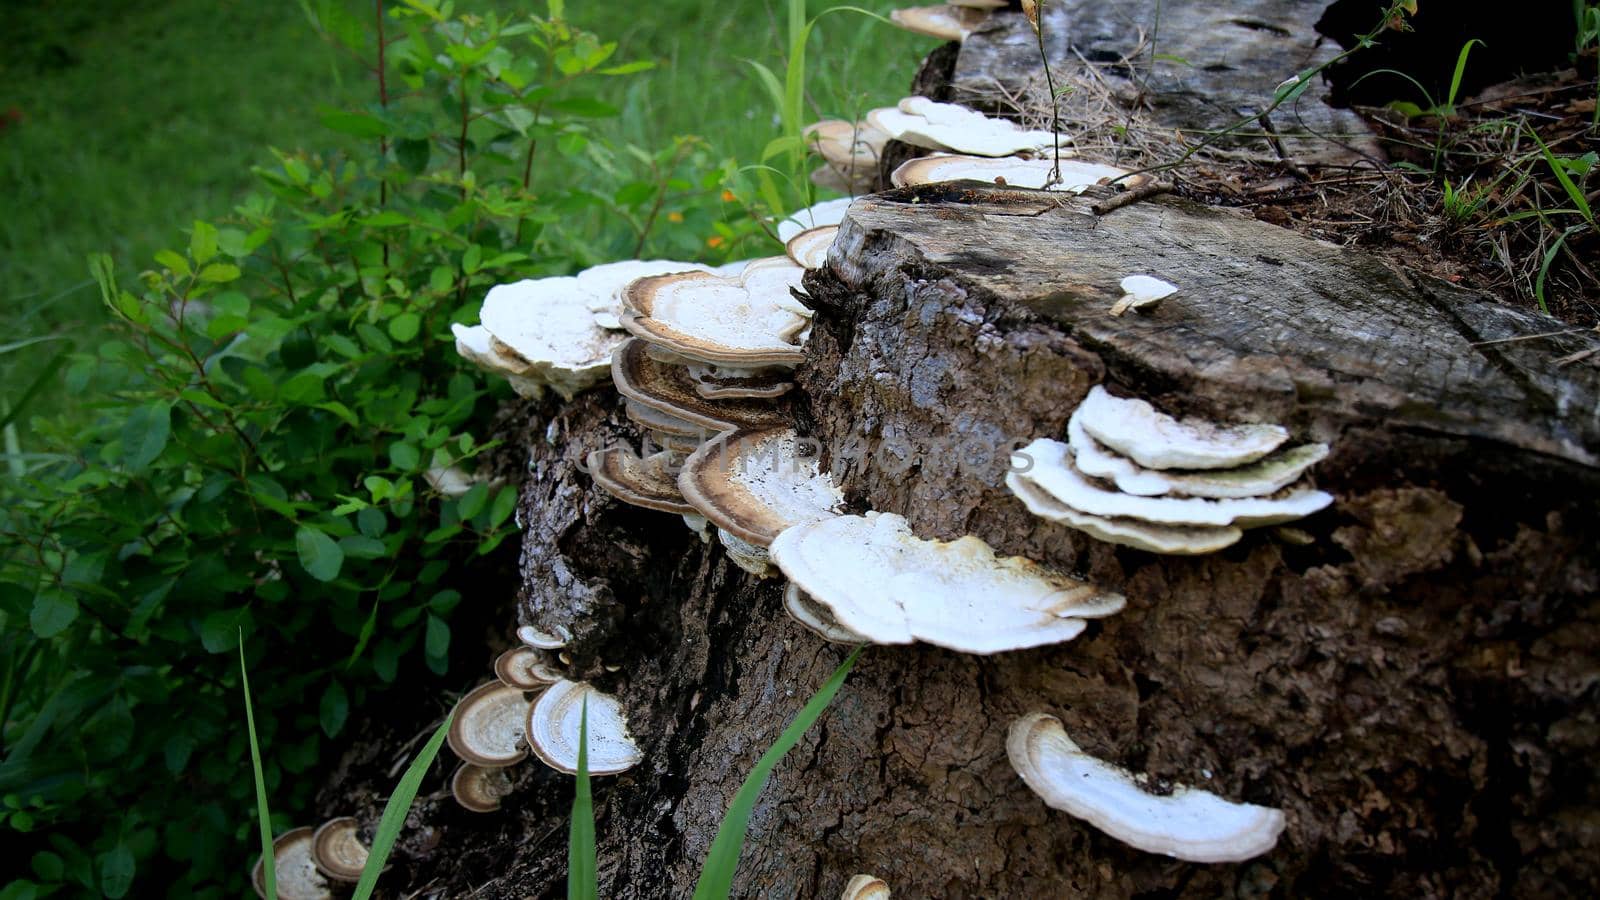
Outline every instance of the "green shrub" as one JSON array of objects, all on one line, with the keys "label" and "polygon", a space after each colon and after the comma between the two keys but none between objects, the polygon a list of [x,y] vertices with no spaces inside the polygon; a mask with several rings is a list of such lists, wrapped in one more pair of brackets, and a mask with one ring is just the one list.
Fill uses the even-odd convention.
[{"label": "green shrub", "polygon": [[[184,249],[157,253],[155,269],[128,276],[102,256],[90,265],[115,327],[67,363],[66,387],[82,408],[65,417],[30,412],[39,452],[9,455],[10,474],[0,485],[0,742],[0,817],[10,830],[8,856],[31,859],[31,877],[4,888],[3,898],[67,894],[240,896],[251,858],[253,789],[235,649],[241,632],[254,688],[264,776],[280,830],[307,806],[335,738],[405,670],[447,671],[453,613],[472,587],[483,604],[482,558],[514,535],[515,486],[480,483],[456,497],[430,487],[430,468],[474,468],[491,448],[483,436],[503,390],[461,367],[448,324],[470,320],[490,283],[568,271],[649,248],[656,255],[704,256],[706,235],[718,235],[725,254],[760,230],[720,196],[723,165],[694,137],[651,152],[597,140],[585,122],[616,113],[585,91],[594,79],[629,76],[648,66],[611,61],[614,45],[567,26],[555,1],[548,17],[453,16],[449,4],[412,0],[388,15],[386,41],[330,3],[306,9],[332,38],[361,54],[382,50],[379,99],[366,110],[326,110],[323,123],[370,148],[371,157],[275,152],[276,164],[257,171],[263,188],[219,221],[193,223]],[[687,226],[658,231],[668,217]]]}]

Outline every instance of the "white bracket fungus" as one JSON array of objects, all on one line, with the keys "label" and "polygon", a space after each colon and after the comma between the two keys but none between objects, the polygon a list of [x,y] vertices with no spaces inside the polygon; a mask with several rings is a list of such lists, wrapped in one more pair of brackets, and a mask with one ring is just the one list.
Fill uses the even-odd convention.
[{"label": "white bracket fungus", "polygon": [[806,448],[798,434],[788,427],[765,430],[731,432],[703,445],[688,457],[678,478],[678,487],[685,500],[720,529],[756,546],[766,547],[785,528],[838,515],[843,502],[842,494],[828,473],[820,471],[820,458]]},{"label": "white bracket fungus", "polygon": [[1166,797],[1146,792],[1126,770],[1085,754],[1067,735],[1058,718],[1035,712],[1012,723],[1006,747],[1012,764],[1024,781],[1046,804],[1083,820],[1117,840],[1144,851],[1200,863],[1237,862],[1271,851],[1286,822],[1280,809],[1231,802],[1203,790],[1182,786]]},{"label": "white bracket fungus", "polygon": [[548,688],[527,713],[527,735],[534,753],[545,765],[568,774],[577,774],[580,727],[584,706],[587,700],[587,765],[590,775],[606,775],[619,773],[635,766],[643,757],[629,732],[621,705],[615,698],[599,691],[586,683],[563,680]]},{"label": "white bracket fungus", "polygon": [[786,255],[795,263],[808,270],[821,268],[826,264],[828,253],[840,226],[834,225],[808,229],[791,238],[786,244]]},{"label": "white bracket fungus", "polygon": [[759,578],[771,578],[777,575],[766,547],[750,543],[725,530],[718,529],[718,539],[728,554],[730,560],[740,569]]},{"label": "white bracket fungus", "polygon": [[489,768],[513,765],[526,757],[527,749],[523,742],[523,729],[529,705],[522,689],[506,685],[497,680],[482,685],[465,695],[457,704],[447,737],[451,749],[464,761]]},{"label": "white bracket fungus", "polygon": [[804,230],[830,225],[839,225],[852,202],[852,198],[839,198],[820,202],[792,214],[777,223],[776,228],[778,239],[785,243]]},{"label": "white bracket fungus", "polygon": [[896,9],[890,12],[890,21],[908,31],[949,41],[962,41],[970,34],[971,30],[988,19],[988,10],[965,5],[944,4],[940,5]]},{"label": "white bracket fungus", "polygon": [[487,768],[463,762],[456,768],[451,780],[451,793],[459,805],[471,812],[486,813],[497,811],[500,807],[502,799],[512,793],[513,787],[512,781],[504,768]]},{"label": "white bracket fungus", "polygon": [[1327,457],[1329,447],[1322,443],[1307,444],[1276,452],[1252,463],[1234,468],[1187,471],[1164,471],[1144,468],[1101,445],[1083,428],[1080,413],[1075,411],[1068,423],[1068,443],[1072,450],[1076,467],[1085,475],[1112,481],[1121,492],[1141,496],[1159,496],[1169,494],[1220,499],[1258,497],[1275,493],[1296,481],[1313,465]]},{"label": "white bracket fungus", "polygon": [[525,644],[536,649],[545,650],[559,650],[566,647],[571,639],[571,633],[565,628],[560,626],[553,632],[543,630],[532,625],[522,625],[516,631],[517,638]]},{"label": "white bracket fungus", "polygon": [[[935,102],[923,97],[909,97],[901,100],[897,108],[876,108],[868,114],[868,122],[897,140],[920,147],[987,157],[1002,157],[1024,152],[1038,152],[1056,146],[1057,136],[1049,131],[1027,130],[1007,120],[992,118],[958,105]],[[1070,139],[1062,135],[1060,143],[1067,144]]]},{"label": "white bracket fungus", "polygon": [[1114,166],[1064,158],[1059,161],[1059,180],[1051,181],[1057,173],[1056,160],[1044,157],[1028,159],[1009,156],[997,158],[954,154],[939,154],[909,160],[897,167],[890,179],[896,187],[965,180],[976,180],[1014,188],[1041,189],[1058,192],[1079,193],[1103,179],[1123,177],[1130,171]]},{"label": "white bracket fungus", "polygon": [[802,135],[807,147],[819,155],[830,165],[838,168],[875,170],[889,135],[867,123],[833,119],[812,123],[803,130]]},{"label": "white bracket fungus", "polygon": [[1138,311],[1152,308],[1162,300],[1179,290],[1176,286],[1155,277],[1140,274],[1127,276],[1121,280],[1120,285],[1125,295],[1109,309],[1110,316],[1120,316],[1130,310]]},{"label": "white bracket fungus", "polygon": [[869,643],[868,639],[839,624],[828,609],[811,598],[796,585],[791,583],[786,586],[784,596],[784,609],[798,623],[826,641],[849,645]]},{"label": "white bracket fungus", "polygon": [[[277,900],[328,900],[334,896],[327,881],[317,869],[312,859],[313,829],[308,826],[290,830],[277,837],[273,843],[274,871]],[[257,860],[252,872],[252,883],[257,894],[265,900],[272,900],[266,895],[264,857]]]},{"label": "white bracket fungus", "polygon": [[917,539],[902,516],[869,512],[864,516],[843,516],[791,527],[778,536],[769,552],[785,576],[831,612],[840,625],[879,644],[902,644],[919,640],[962,652],[986,654],[1072,640],[1085,629],[1083,619],[1111,615],[1123,609],[1124,598],[1081,581],[1048,571],[1021,557],[997,557],[987,544],[971,535],[949,542]]},{"label": "white bracket fungus", "polygon": [[311,847],[312,862],[326,878],[343,883],[355,883],[359,881],[369,855],[369,848],[359,838],[359,822],[353,817],[342,817],[329,820],[315,830]]},{"label": "white bracket fungus", "polygon": [[656,360],[648,351],[647,341],[635,338],[621,345],[614,354],[612,365],[613,381],[621,396],[675,418],[715,432],[741,427],[768,427],[787,422],[789,418],[772,404],[744,399],[708,399],[699,392],[687,368]]},{"label": "white bracket fungus", "polygon": [[1148,402],[1139,399],[1115,397],[1097,384],[1078,408],[1082,425],[1092,437],[1143,466],[1154,469],[1218,469],[1235,467],[1256,461],[1276,449],[1288,439],[1288,431],[1279,425],[1253,424],[1226,426],[1191,419],[1179,420],[1156,411]]},{"label": "white bracket fungus", "polygon": [[692,361],[684,365],[697,393],[708,399],[773,398],[783,395],[793,388],[792,370],[781,367],[747,367],[727,366]]},{"label": "white bracket fungus", "polygon": [[1005,484],[1024,504],[1030,512],[1043,518],[1061,523],[1103,541],[1161,554],[1176,555],[1198,555],[1219,551],[1242,539],[1243,531],[1233,526],[1217,527],[1163,526],[1131,519],[1100,517],[1074,510],[1031,482],[1026,475],[1009,471],[1005,477]]},{"label": "white bracket fungus", "polygon": [[783,267],[748,265],[737,279],[706,273],[687,273],[649,277],[635,281],[627,288],[624,327],[636,336],[680,354],[706,362],[743,366],[795,365],[805,357],[796,339],[809,326],[809,312],[792,297],[790,289],[798,286],[805,270],[781,257]]},{"label": "white bracket fungus", "polygon": [[542,652],[531,647],[523,646],[508,649],[497,657],[493,665],[494,672],[503,684],[526,691],[540,690],[562,679],[563,673],[548,662]]}]

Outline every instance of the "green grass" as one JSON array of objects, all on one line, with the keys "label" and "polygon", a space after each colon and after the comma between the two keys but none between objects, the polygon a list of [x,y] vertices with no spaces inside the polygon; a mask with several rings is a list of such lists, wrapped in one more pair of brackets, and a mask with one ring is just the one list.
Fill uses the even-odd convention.
[{"label": "green grass", "polygon": [[[103,318],[84,259],[105,250],[123,267],[140,271],[194,219],[222,216],[252,185],[249,166],[269,159],[267,147],[322,149],[347,141],[317,124],[320,106],[360,107],[376,93],[360,62],[320,41],[295,3],[246,3],[241,0],[178,0],[153,5],[121,0],[79,0],[8,9],[9,51],[0,58],[0,114],[13,107],[23,118],[0,132],[0,195],[8,199],[0,221],[0,340],[63,333],[85,348]],[[622,118],[599,124],[601,134],[645,147],[662,147],[674,135],[697,133],[710,141],[717,155],[755,164],[764,146],[781,131],[777,113],[746,60],[757,60],[780,71],[788,34],[781,3],[708,4],[699,0],[664,0],[650,5],[571,3],[566,14],[576,24],[620,43],[617,59],[650,58],[662,65],[607,99],[624,109]],[[901,96],[923,55],[937,43],[851,14],[824,16],[809,42],[807,114],[852,115]],[[42,346],[0,356],[0,397],[13,402],[53,350]],[[895,5],[887,0],[866,0],[861,6],[881,12]],[[519,9],[519,4],[475,2],[466,7]],[[808,14],[822,13],[830,4],[812,2]]]}]

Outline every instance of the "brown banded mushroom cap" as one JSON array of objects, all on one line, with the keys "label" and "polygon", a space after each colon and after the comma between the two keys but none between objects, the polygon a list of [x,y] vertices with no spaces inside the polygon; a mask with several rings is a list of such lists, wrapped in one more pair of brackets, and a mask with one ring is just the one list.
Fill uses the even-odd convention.
[{"label": "brown banded mushroom cap", "polygon": [[1081,425],[1096,440],[1149,469],[1213,469],[1232,468],[1256,461],[1275,450],[1288,439],[1288,431],[1281,426],[1266,424],[1223,425],[1194,419],[1178,419],[1158,412],[1145,400],[1115,397],[1097,384],[1078,407]]},{"label": "brown banded mushroom cap", "polygon": [[725,530],[718,529],[718,539],[726,551],[730,560],[740,569],[759,578],[772,578],[777,576],[777,570],[773,565],[767,548],[750,543]]},{"label": "brown banded mushroom cap", "polygon": [[634,281],[626,291],[628,313],[622,323],[634,335],[688,357],[707,362],[745,366],[795,365],[805,357],[795,338],[809,326],[809,317],[789,292],[799,284],[805,270],[782,258],[787,268],[781,273],[771,266],[747,266],[737,280],[706,273],[688,273],[650,277]]},{"label": "brown banded mushroom cap", "polygon": [[684,499],[677,485],[677,468],[673,462],[676,455],[673,451],[663,451],[641,459],[626,447],[612,447],[591,452],[586,461],[594,482],[615,498],[634,506],[681,515],[698,514],[698,510]]},{"label": "brown banded mushroom cap", "polygon": [[479,686],[464,696],[457,704],[447,737],[452,750],[464,761],[489,768],[513,765],[526,757],[523,729],[529,704],[521,688],[513,687],[496,680]]},{"label": "brown banded mushroom cap", "polygon": [[966,6],[940,5],[905,8],[891,11],[889,20],[904,30],[949,41],[963,41],[973,29],[988,18],[988,10]]},{"label": "brown banded mushroom cap", "polygon": [[836,516],[843,503],[842,493],[828,473],[820,471],[820,461],[815,454],[807,455],[799,435],[790,427],[763,430],[734,432],[707,443],[690,455],[677,479],[684,499],[721,529],[750,544],[766,547],[785,528]]},{"label": "brown banded mushroom cap", "polygon": [[[333,897],[329,884],[315,866],[312,856],[314,833],[311,827],[299,827],[279,835],[273,842],[274,870],[277,900],[326,900]],[[252,883],[258,896],[267,900],[263,857],[258,859],[252,871]]]},{"label": "brown banded mushroom cap", "polygon": [[1027,785],[1049,805],[1084,821],[1114,838],[1137,849],[1192,862],[1215,863],[1244,861],[1271,851],[1286,822],[1279,809],[1231,802],[1204,790],[1182,786],[1165,797],[1145,792],[1128,771],[1084,753],[1068,736],[1058,718],[1036,712],[1018,719],[1010,728],[1006,747],[1012,764]]},{"label": "brown banded mushroom cap", "polygon": [[685,368],[696,392],[707,399],[774,398],[787,393],[793,386],[793,370],[782,367],[761,367],[749,368],[697,362],[689,362]]},{"label": "brown banded mushroom cap", "polygon": [[839,226],[822,226],[801,232],[786,242],[786,253],[791,260],[805,269],[821,269],[826,263],[828,252],[840,227]]},{"label": "brown banded mushroom cap", "polygon": [[340,817],[328,821],[317,828],[313,835],[311,854],[313,863],[320,872],[329,879],[344,883],[358,883],[368,859],[370,849],[360,840],[358,820],[353,817]]},{"label": "brown banded mushroom cap", "polygon": [[1059,164],[1060,179],[1052,183],[1051,179],[1056,173],[1056,162],[1051,158],[1024,159],[1010,156],[997,158],[963,155],[935,155],[910,160],[900,165],[891,176],[892,183],[898,187],[964,180],[972,180],[1000,184],[1014,188],[1042,189],[1057,192],[1079,193],[1104,179],[1115,178],[1128,174],[1128,170],[1108,165],[1063,158]]},{"label": "brown banded mushroom cap", "polygon": [[681,435],[651,430],[646,431],[653,444],[661,449],[668,450],[680,456],[686,456],[696,450],[704,441],[697,435]]},{"label": "brown banded mushroom cap", "polygon": [[558,626],[554,632],[542,629],[532,625],[522,625],[516,631],[517,638],[525,644],[536,649],[545,650],[558,650],[567,646],[571,639],[571,634],[564,626]]},{"label": "brown banded mushroom cap", "polygon": [[1139,496],[1177,495],[1218,499],[1258,497],[1272,494],[1294,483],[1312,466],[1326,458],[1330,449],[1327,444],[1313,443],[1277,451],[1254,462],[1236,468],[1187,471],[1169,471],[1146,469],[1099,443],[1083,428],[1080,414],[1076,410],[1068,422],[1068,441],[1077,469],[1085,475],[1110,481],[1122,492]]},{"label": "brown banded mushroom cap", "polygon": [[660,362],[650,357],[647,342],[634,338],[620,346],[613,357],[612,373],[615,386],[625,398],[673,417],[716,432],[742,427],[768,427],[787,422],[788,416],[770,403],[755,402],[747,399],[713,400],[700,395],[686,367]]},{"label": "brown banded mushroom cap", "polygon": [[786,586],[784,596],[784,608],[791,618],[807,629],[828,642],[850,645],[869,643],[867,638],[852,631],[838,623],[826,606],[818,603],[792,582]]},{"label": "brown banded mushroom cap", "polygon": [[633,399],[625,399],[624,412],[627,418],[653,432],[695,439],[697,444],[710,436],[711,432],[704,427],[643,404]]},{"label": "brown banded mushroom cap", "polygon": [[1168,496],[1157,497],[1137,496],[1104,489],[1095,484],[1075,466],[1068,444],[1050,439],[1036,439],[1016,453],[1028,463],[1023,473],[1027,480],[1071,509],[1098,517],[1133,519],[1157,525],[1258,527],[1263,525],[1280,524],[1307,516],[1328,506],[1334,498],[1325,492],[1307,489],[1289,490],[1273,496],[1220,499]]},{"label": "brown banded mushroom cap", "polygon": [[621,330],[620,317],[623,306],[623,294],[627,285],[637,278],[688,271],[712,271],[711,267],[702,264],[669,260],[626,260],[594,266],[581,272],[576,276],[578,288],[587,296],[590,309],[595,313],[597,323],[608,329]]},{"label": "brown banded mushroom cap", "polygon": [[890,900],[891,894],[888,884],[883,880],[869,874],[859,874],[852,877],[841,895],[840,900]]},{"label": "brown banded mushroom cap", "polygon": [[785,243],[803,230],[829,225],[839,225],[854,198],[840,198],[821,202],[791,214],[776,225],[778,239]]},{"label": "brown banded mushroom cap", "polygon": [[965,653],[986,654],[1062,642],[1075,637],[1085,629],[1083,619],[1113,615],[1125,606],[1124,598],[1018,557],[998,557],[984,541],[970,535],[948,542],[917,539],[903,516],[869,511],[865,516],[843,516],[791,527],[778,536],[769,551],[784,575],[831,612],[841,625],[879,644],[901,644],[922,641]]},{"label": "brown banded mushroom cap", "polygon": [[831,119],[820,121],[806,127],[802,134],[808,147],[833,166],[845,169],[874,169],[888,139],[888,135],[864,122]]},{"label": "brown banded mushroom cap", "polygon": [[504,767],[488,768],[462,762],[455,770],[451,779],[451,793],[459,805],[471,812],[486,813],[497,811],[501,805],[501,800],[513,792],[513,784],[507,771]]},{"label": "brown banded mushroom cap", "polygon": [[[901,142],[932,150],[948,150],[975,156],[1002,157],[1024,152],[1036,152],[1057,146],[1057,137],[1053,132],[1027,130],[1007,120],[992,118],[958,105],[935,102],[923,97],[909,97],[901,100],[898,107],[873,109],[868,115],[868,122]],[[1058,142],[1064,146],[1071,140],[1063,135]]]},{"label": "brown banded mushroom cap", "polygon": [[636,765],[643,756],[630,734],[621,705],[616,698],[601,692],[586,683],[563,680],[547,689],[528,712],[527,731],[534,754],[549,767],[568,774],[577,774],[580,727],[585,701],[587,701],[588,770],[590,775],[606,775],[619,773]]},{"label": "brown banded mushroom cap", "polygon": [[1005,484],[1023,503],[1030,512],[1042,518],[1060,523],[1106,542],[1166,555],[1200,555],[1218,551],[1238,542],[1244,534],[1238,527],[1169,526],[1157,525],[1131,519],[1102,517],[1080,512],[1064,504],[1035,484],[1024,474],[1009,471],[1005,477]]},{"label": "brown banded mushroom cap", "polygon": [[562,678],[564,674],[548,662],[542,652],[531,647],[524,646],[508,649],[497,657],[493,666],[496,675],[503,684],[526,691],[540,690]]}]

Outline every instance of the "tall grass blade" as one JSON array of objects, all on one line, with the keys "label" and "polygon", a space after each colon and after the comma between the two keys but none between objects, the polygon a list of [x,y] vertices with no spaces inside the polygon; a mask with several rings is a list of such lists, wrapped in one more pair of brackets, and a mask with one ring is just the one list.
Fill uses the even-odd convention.
[{"label": "tall grass blade", "polygon": [[581,712],[579,749],[575,793],[570,821],[568,864],[568,900],[598,900],[596,837],[590,781],[587,765],[587,698],[585,697]]},{"label": "tall grass blade", "polygon": [[775,767],[822,714],[838,691],[863,650],[859,646],[836,670],[761,758],[741,786],[720,825],[693,895],[694,900],[723,900],[728,897],[746,836],[749,817],[760,794]]},{"label": "tall grass blade", "polygon": [[1474,38],[1467,41],[1460,50],[1451,81],[1444,109],[1446,115],[1455,115],[1455,104],[1463,77],[1470,51],[1474,45],[1484,45],[1481,40]]},{"label": "tall grass blade", "polygon": [[1533,128],[1528,131],[1538,146],[1554,176],[1572,201],[1577,210],[1591,227],[1596,227],[1596,220],[1591,207],[1583,191],[1572,181],[1560,159],[1555,156]]},{"label": "tall grass blade", "polygon": [[244,654],[242,628],[237,630],[242,687],[247,715],[247,729],[252,761],[254,781],[257,803],[259,834],[262,850],[262,864],[265,895],[270,898],[276,898],[275,864],[273,850],[273,836],[263,771],[255,724],[247,671]]},{"label": "tall grass blade", "polygon": [[1550,314],[1545,295],[1545,287],[1547,275],[1555,258],[1569,237],[1583,226],[1571,226],[1563,232],[1544,254],[1535,282],[1535,295],[1538,306],[1542,313]]},{"label": "tall grass blade", "polygon": [[353,896],[354,900],[369,900],[400,832],[422,780],[431,766],[447,736],[454,714],[453,710],[441,724],[399,781],[386,806],[377,828],[367,861]]}]

